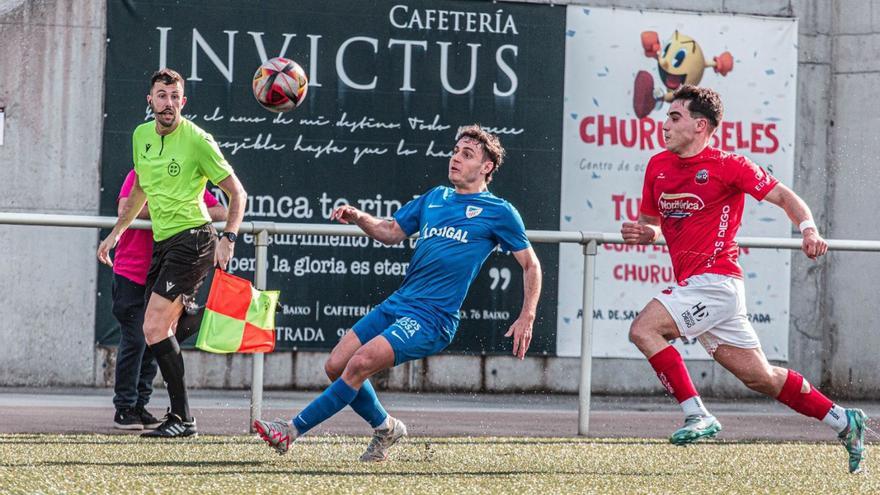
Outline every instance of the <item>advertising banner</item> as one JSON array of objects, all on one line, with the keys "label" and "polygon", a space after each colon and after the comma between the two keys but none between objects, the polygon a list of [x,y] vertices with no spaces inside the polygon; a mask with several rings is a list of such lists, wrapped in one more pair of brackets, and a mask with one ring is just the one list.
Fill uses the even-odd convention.
[{"label": "advertising banner", "polygon": [[[793,181],[797,54],[797,23],[790,19],[591,8],[570,5],[567,12],[560,229],[618,232],[623,221],[637,221],[647,160],[664,149],[662,128],[672,91],[684,83],[708,86],[719,92],[725,105],[724,121],[714,134],[713,146],[744,155],[789,185]],[[594,304],[593,356],[600,357],[642,357],[626,336],[632,320],[656,293],[676,283],[666,247],[606,245],[599,247]],[[790,252],[786,250],[742,250],[739,260],[744,269],[749,315],[769,359],[786,360],[788,355]],[[559,301],[557,353],[561,356],[579,356],[580,342],[583,254],[577,246],[563,246],[560,251]],[[758,203],[748,195],[739,236],[789,237],[792,227],[783,210],[766,202]],[[687,357],[708,358],[700,344],[678,342],[679,350]]]},{"label": "advertising banner", "polygon": [[[108,1],[108,34],[100,213],[115,216],[118,189],[131,166],[131,134],[135,127],[151,118],[145,99],[151,73],[167,65],[186,79],[184,115],[213,136],[249,193],[245,221],[327,224],[334,207],[349,203],[377,217],[390,217],[402,205],[438,185],[448,185],[448,163],[458,126],[479,123],[499,135],[509,155],[489,189],[518,208],[528,229],[557,229],[559,212],[565,9],[537,5],[459,1],[266,0],[258,1]],[[282,292],[277,322],[277,349],[331,349],[343,332],[400,286],[412,254],[413,241],[387,247],[366,238],[320,235],[274,235],[270,237],[268,287]],[[450,351],[473,353],[508,353],[512,342],[502,337],[518,315],[522,301],[522,270],[510,253],[497,252],[490,255],[462,307],[462,322]],[[259,64],[278,55],[298,61],[310,79],[306,101],[292,112],[277,115],[258,106],[250,85]],[[558,248],[552,244],[535,246],[545,269],[545,282],[532,348],[533,353],[554,354],[556,345]],[[96,342],[114,343],[118,330],[110,310],[110,269],[100,268]],[[229,272],[252,280],[255,267],[253,235],[242,235]]]}]

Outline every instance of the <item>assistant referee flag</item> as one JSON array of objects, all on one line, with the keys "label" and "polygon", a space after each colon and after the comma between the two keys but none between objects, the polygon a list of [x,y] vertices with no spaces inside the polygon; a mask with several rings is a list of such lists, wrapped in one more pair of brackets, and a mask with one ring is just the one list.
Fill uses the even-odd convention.
[{"label": "assistant referee flag", "polygon": [[273,352],[275,345],[275,314],[280,292],[256,290],[248,280],[229,274],[218,268],[215,271],[197,341],[195,346],[202,350],[215,353],[244,353]]}]

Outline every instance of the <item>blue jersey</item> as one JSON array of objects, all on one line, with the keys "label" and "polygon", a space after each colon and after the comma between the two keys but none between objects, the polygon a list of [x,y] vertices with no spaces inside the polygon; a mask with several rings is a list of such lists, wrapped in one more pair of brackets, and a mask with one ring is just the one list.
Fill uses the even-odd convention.
[{"label": "blue jersey", "polygon": [[506,251],[520,251],[530,246],[520,214],[511,204],[487,191],[473,194],[458,194],[452,188],[440,186],[409,202],[396,212],[395,219],[405,233],[411,235],[418,231],[420,235],[402,286],[388,298],[389,302],[400,303],[449,318],[457,325],[458,313],[469,288],[489,254],[499,245]]}]

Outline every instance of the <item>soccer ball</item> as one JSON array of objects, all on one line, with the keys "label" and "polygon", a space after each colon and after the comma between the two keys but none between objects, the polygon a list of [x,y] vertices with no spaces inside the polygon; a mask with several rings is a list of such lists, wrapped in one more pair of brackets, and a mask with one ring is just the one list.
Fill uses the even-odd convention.
[{"label": "soccer ball", "polygon": [[302,67],[292,60],[280,57],[276,57],[268,60],[257,69],[252,84],[254,96],[260,105],[273,112],[288,112],[299,106],[306,96],[308,84],[308,79]]}]

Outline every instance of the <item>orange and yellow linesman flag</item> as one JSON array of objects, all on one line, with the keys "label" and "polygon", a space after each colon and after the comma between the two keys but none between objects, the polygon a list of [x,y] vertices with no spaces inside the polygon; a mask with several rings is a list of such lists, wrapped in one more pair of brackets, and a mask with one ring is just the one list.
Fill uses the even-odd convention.
[{"label": "orange and yellow linesman flag", "polygon": [[202,350],[215,353],[248,353],[273,352],[275,345],[275,314],[280,292],[256,290],[248,280],[226,273],[218,268],[215,271],[197,341],[195,346]]}]

